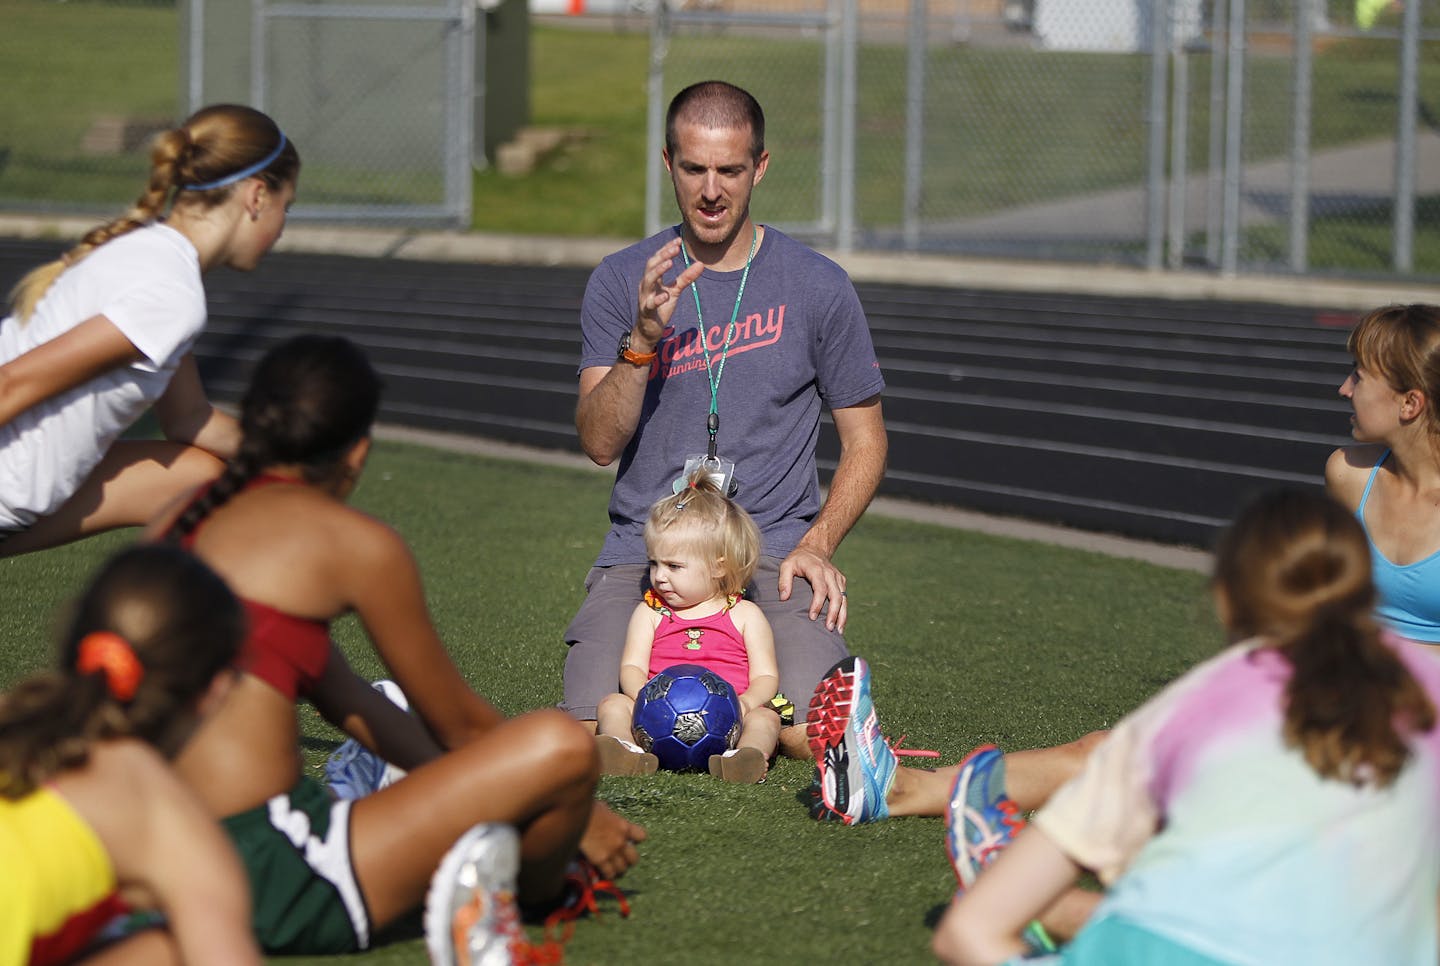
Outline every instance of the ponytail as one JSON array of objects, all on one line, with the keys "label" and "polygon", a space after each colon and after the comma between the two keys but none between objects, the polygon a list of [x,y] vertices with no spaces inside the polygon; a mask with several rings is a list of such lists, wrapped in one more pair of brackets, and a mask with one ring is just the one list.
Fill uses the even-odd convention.
[{"label": "ponytail", "polygon": [[1435,712],[1426,695],[1394,652],[1381,642],[1379,631],[1370,620],[1336,619],[1324,614],[1280,648],[1293,666],[1287,689],[1284,733],[1288,744],[1299,749],[1312,769],[1323,778],[1387,787],[1404,767],[1410,753],[1406,738],[1416,732],[1428,732],[1435,724]]},{"label": "ponytail", "polygon": [[195,527],[269,466],[297,465],[307,483],[318,483],[343,470],[343,459],[355,444],[370,433],[378,408],[382,384],[362,348],[339,336],[302,335],[290,339],[268,351],[256,367],[240,406],[242,441],[239,452],[209,489],[176,519],[166,537],[177,542],[194,531]]},{"label": "ponytail", "polygon": [[160,220],[170,205],[183,203],[209,209],[228,200],[236,182],[226,179],[242,171],[262,179],[273,191],[299,177],[299,155],[271,118],[246,106],[221,104],[201,109],[177,127],[159,134],[153,142],[147,187],[130,209],[121,216],[95,228],[58,259],[35,268],[21,278],[9,294],[14,316],[23,322],[29,319],[50,287],[66,269],[77,264],[100,245]]},{"label": "ponytail", "polygon": [[195,705],[217,675],[235,660],[244,632],[244,611],[221,579],[193,555],[162,545],[145,545],[121,551],[99,571],[80,600],[53,669],[27,677],[0,698],[0,796],[14,799],[26,794],[58,772],[83,765],[94,742],[130,736],[156,746],[163,754],[174,755],[193,728]]},{"label": "ponytail", "polygon": [[692,472],[679,492],[658,501],[652,505],[642,532],[647,547],[652,547],[668,534],[683,534],[688,546],[710,563],[718,563],[718,590],[725,595],[742,594],[750,582],[758,565],[762,548],[762,537],[757,525],[746,511],[723,494],[704,465]]},{"label": "ponytail", "polygon": [[1383,640],[1373,614],[1375,598],[1368,541],[1357,520],[1333,499],[1311,491],[1276,490],[1261,495],[1241,512],[1217,546],[1214,582],[1224,598],[1231,632],[1241,637],[1265,637],[1290,663],[1292,671],[1285,693],[1284,736],[1321,778],[1382,787],[1391,783],[1409,758],[1408,738],[1435,727],[1435,709],[1397,654]]},{"label": "ponytail", "polygon": [[245,439],[237,456],[228,461],[222,473],[178,516],[165,533],[165,540],[174,543],[182,543],[208,516],[227,502],[261,472],[270,461],[255,442]]}]

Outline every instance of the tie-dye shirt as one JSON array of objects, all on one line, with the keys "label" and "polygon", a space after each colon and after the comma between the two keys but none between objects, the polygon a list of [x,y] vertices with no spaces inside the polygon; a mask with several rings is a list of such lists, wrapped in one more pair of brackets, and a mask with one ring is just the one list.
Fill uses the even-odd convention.
[{"label": "tie-dye shirt", "polygon": [[[1280,654],[1253,641],[1235,646],[1192,670],[1122,721],[1092,754],[1081,774],[1061,788],[1033,820],[1069,857],[1098,874],[1109,890],[1091,922],[1114,915],[1220,961],[1265,966],[1281,963],[1435,965],[1437,953],[1437,896],[1440,892],[1440,727],[1412,740],[1413,756],[1392,785],[1384,790],[1321,779],[1283,739],[1283,699],[1290,666]],[[1429,697],[1440,707],[1440,661],[1432,650],[1388,637]]]}]

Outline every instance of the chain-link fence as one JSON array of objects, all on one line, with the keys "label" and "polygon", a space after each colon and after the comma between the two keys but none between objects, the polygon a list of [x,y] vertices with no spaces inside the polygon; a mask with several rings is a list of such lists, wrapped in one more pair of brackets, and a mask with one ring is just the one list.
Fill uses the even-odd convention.
[{"label": "chain-link fence", "polygon": [[[631,20],[653,14],[647,221],[652,228],[674,216],[658,160],[661,116],[669,96],[690,81],[723,76],[754,91],[768,110],[773,164],[756,202],[764,219],[837,248],[1122,262],[1157,267],[1440,278],[1440,0],[670,0],[615,0]],[[316,0],[308,3],[116,0],[88,4],[58,33],[38,2],[0,5],[0,60],[10,71],[0,109],[0,205],[8,210],[107,211],[132,199],[146,172],[145,139],[202,102],[236,98],[272,109],[304,147],[306,181],[295,216],[309,220],[468,224],[472,164],[494,147],[484,113],[518,39],[485,40],[508,9],[526,19],[526,0],[506,0],[480,16],[472,0]],[[132,51],[113,95],[98,92],[90,63],[115,63],[114,50]]]},{"label": "chain-link fence", "polygon": [[470,217],[472,118],[469,112],[474,83],[476,11],[471,0],[389,0],[367,3],[237,3],[212,0],[187,0],[181,4],[182,65],[189,110],[212,102],[243,101],[283,119],[288,135],[305,149],[305,181],[302,207],[330,218],[466,224]]},{"label": "chain-link fence", "polygon": [[657,11],[652,92],[658,99],[705,75],[731,79],[754,91],[766,107],[773,160],[760,203],[766,218],[841,249],[904,250],[1125,262],[1157,267],[1205,266],[1226,271],[1440,274],[1440,1],[1304,0],[861,0],[795,0],[778,11],[781,0],[722,0],[722,4]]},{"label": "chain-link fence", "polygon": [[492,71],[523,76],[529,16],[522,0],[399,0],[310,0],[306,2],[203,0],[111,0],[101,3],[0,3],[0,63],[6,64],[6,93],[0,103],[0,205],[9,210],[91,214],[131,202],[147,178],[149,140],[204,104],[230,101],[251,104],[281,120],[291,140],[303,146],[304,186],[293,215],[296,220],[469,226],[474,172],[523,121],[528,93],[517,82],[487,87]]}]

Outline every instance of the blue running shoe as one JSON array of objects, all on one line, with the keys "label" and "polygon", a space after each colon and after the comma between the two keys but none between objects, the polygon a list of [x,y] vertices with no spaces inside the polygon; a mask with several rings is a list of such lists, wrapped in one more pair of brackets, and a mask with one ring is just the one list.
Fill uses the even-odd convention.
[{"label": "blue running shoe", "polygon": [[[324,766],[325,779],[333,793],[339,799],[358,799],[388,786],[406,775],[405,771],[385,761],[354,739],[347,739],[329,757]],[[398,685],[388,680],[380,680],[371,685],[404,711],[408,709],[408,700]]]},{"label": "blue running shoe", "polygon": [[896,755],[880,730],[870,694],[868,664],[861,658],[852,656],[839,661],[819,683],[810,703],[807,718],[808,740],[816,762],[819,795],[812,805],[811,815],[819,820],[840,821],[848,825],[885,819],[889,814],[886,800],[897,766]]},{"label": "blue running shoe", "polygon": [[1004,755],[995,745],[984,745],[975,749],[962,760],[947,806],[946,821],[946,840],[947,850],[961,890],[971,886],[979,874],[1012,839],[1024,824],[1016,806],[1005,791]]},{"label": "blue running shoe", "polygon": [[[975,749],[962,760],[946,809],[946,846],[961,892],[973,885],[979,875],[1026,824],[1014,802],[1006,793],[1004,755],[995,745],[984,745]],[[1038,921],[1031,921],[1021,933],[1029,955],[1055,952],[1057,947]]]}]

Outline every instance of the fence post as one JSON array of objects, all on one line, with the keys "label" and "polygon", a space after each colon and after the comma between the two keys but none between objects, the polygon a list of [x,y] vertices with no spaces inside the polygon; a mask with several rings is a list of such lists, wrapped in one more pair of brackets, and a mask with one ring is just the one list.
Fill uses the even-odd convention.
[{"label": "fence post", "polygon": [[820,216],[818,228],[821,233],[833,233],[837,231],[837,209],[839,189],[841,111],[840,104],[843,84],[842,67],[844,39],[843,34],[843,14],[840,9],[845,0],[830,0],[827,4],[827,20],[825,32],[825,54],[821,96],[822,123]]},{"label": "fence post", "polygon": [[1394,240],[1393,267],[1397,272],[1408,273],[1413,270],[1414,211],[1416,188],[1415,158],[1417,147],[1416,130],[1418,115],[1419,38],[1421,23],[1421,3],[1416,0],[1404,4],[1401,41],[1399,80],[1400,84],[1395,151],[1395,177],[1393,230]]},{"label": "fence post", "polygon": [[1223,275],[1233,275],[1237,272],[1240,226],[1239,204],[1243,161],[1242,146],[1244,94],[1245,0],[1231,0],[1228,38],[1224,193],[1220,269]]},{"label": "fence post", "polygon": [[1164,241],[1164,189],[1166,158],[1166,119],[1169,41],[1170,27],[1169,0],[1151,0],[1151,23],[1150,42],[1151,64],[1148,106],[1148,158],[1146,188],[1146,268],[1152,270],[1161,269]]},{"label": "fence post", "polygon": [[251,106],[262,111],[266,109],[266,57],[267,33],[265,25],[265,0],[252,0],[252,38],[250,62],[251,75],[249,81]]},{"label": "fence post", "polygon": [[646,187],[645,196],[645,237],[658,233],[662,227],[660,214],[662,190],[661,165],[659,152],[664,140],[663,123],[663,87],[664,63],[668,45],[669,18],[668,0],[657,0],[651,23],[650,53],[647,77],[647,127],[645,157]]},{"label": "fence post", "polygon": [[907,38],[907,66],[905,168],[902,222],[904,248],[912,252],[919,247],[919,227],[924,167],[924,124],[927,15],[926,0],[910,0]]},{"label": "fence post", "polygon": [[1315,11],[1314,0],[1296,0],[1292,86],[1292,136],[1289,214],[1289,269],[1296,274],[1304,273],[1308,266],[1308,240],[1310,205],[1311,116],[1312,110],[1312,39]]},{"label": "fence post", "polygon": [[[485,147],[487,124],[491,123],[489,93],[475,78],[486,78],[488,49],[488,11],[464,0],[452,0],[449,8],[455,12],[458,27],[448,36],[446,69],[447,93],[445,98],[446,124],[445,190],[445,206],[459,229],[468,230],[473,220],[473,167],[482,167],[488,163]],[[478,94],[480,111],[472,111],[472,100]],[[476,64],[477,50],[482,61]]]},{"label": "fence post", "polygon": [[857,144],[856,112],[858,77],[857,61],[858,33],[858,0],[842,0],[841,102],[840,106],[838,207],[836,234],[836,248],[841,253],[853,252],[855,229],[855,177]]},{"label": "fence post", "polygon": [[1206,205],[1206,263],[1212,267],[1219,266],[1222,233],[1224,156],[1223,135],[1225,116],[1225,85],[1228,39],[1226,27],[1228,15],[1227,0],[1214,0],[1211,19],[1209,124]]},{"label": "fence post", "polygon": [[185,5],[188,15],[186,43],[187,52],[185,106],[184,112],[187,116],[196,112],[204,105],[205,56],[204,41],[205,19],[205,0],[191,0]]}]

